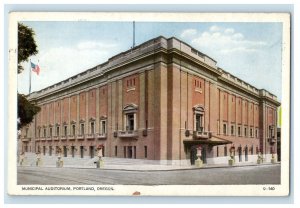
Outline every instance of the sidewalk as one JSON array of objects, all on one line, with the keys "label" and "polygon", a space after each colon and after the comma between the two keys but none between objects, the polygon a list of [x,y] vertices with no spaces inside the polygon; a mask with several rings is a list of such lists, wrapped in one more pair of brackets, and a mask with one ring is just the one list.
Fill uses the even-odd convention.
[{"label": "sidewalk", "polygon": [[[261,164],[259,164],[251,162],[244,163],[240,162],[236,163],[232,166],[230,166],[227,164],[203,164],[203,167],[199,168],[194,165],[193,166],[189,165],[171,165],[155,164],[151,164],[135,163],[132,159],[132,163],[127,161],[123,162],[124,161],[119,161],[115,162],[114,160],[108,159],[104,159],[104,163],[102,167],[99,169],[110,170],[115,170],[138,171],[161,171],[184,170],[201,169],[220,168],[230,168],[245,167],[258,166],[273,165],[280,164],[280,162],[273,164],[269,162],[265,162]],[[73,164],[77,162],[75,160],[74,163],[70,164],[64,164],[63,168],[69,168],[92,169],[96,169],[96,164],[91,163],[90,161],[88,165],[78,164]],[[50,163],[48,162],[42,165],[41,167],[56,167],[54,161]],[[24,167],[29,166],[35,167],[31,162],[31,165],[24,165]]]}]

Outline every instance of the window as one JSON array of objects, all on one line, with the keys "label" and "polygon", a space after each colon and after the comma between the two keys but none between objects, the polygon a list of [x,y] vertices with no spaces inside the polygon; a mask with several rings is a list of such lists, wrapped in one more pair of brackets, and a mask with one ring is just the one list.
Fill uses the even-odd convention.
[{"label": "window", "polygon": [[244,130],[244,136],[247,137],[247,127],[245,127]]},{"label": "window", "polygon": [[217,157],[219,157],[219,147],[217,145]]},{"label": "window", "polygon": [[224,156],[227,156],[227,146],[224,146]]},{"label": "window", "polygon": [[50,136],[51,138],[52,136],[52,126],[49,130]]},{"label": "window", "polygon": [[101,127],[100,131],[102,134],[106,134],[106,120],[101,120]]},{"label": "window", "polygon": [[132,103],[127,105],[123,108],[124,116],[124,124],[123,129],[126,131],[132,131],[136,130],[137,126],[136,114],[138,107],[138,106]]},{"label": "window", "polygon": [[67,126],[64,126],[64,136],[67,136]]},{"label": "window", "polygon": [[115,155],[117,158],[117,146],[115,146]]},{"label": "window", "polygon": [[231,125],[231,135],[234,135],[234,125]]},{"label": "window", "polygon": [[131,131],[134,130],[135,123],[134,120],[134,114],[133,113],[129,113],[128,115],[127,113],[127,130]]},{"label": "window", "polygon": [[46,128],[44,128],[44,137],[46,137]]},{"label": "window", "polygon": [[39,127],[38,132],[38,136],[40,139],[41,135],[41,129]]},{"label": "window", "polygon": [[144,146],[144,157],[147,158],[147,146]]},{"label": "window", "polygon": [[250,137],[253,137],[253,130],[254,129],[250,128]]},{"label": "window", "polygon": [[91,123],[91,134],[94,134],[95,133],[94,128],[94,124],[96,123],[92,122]]},{"label": "window", "polygon": [[196,114],[196,131],[198,131],[203,132],[203,114]]},{"label": "window", "polygon": [[81,135],[84,135],[84,124],[82,122],[81,127]]},{"label": "window", "polygon": [[270,138],[274,137],[274,130],[273,126],[270,125],[269,128],[269,133],[268,131],[269,135],[269,139]]},{"label": "window", "polygon": [[255,132],[255,137],[258,138],[258,129],[256,129]]},{"label": "window", "polygon": [[59,133],[60,129],[59,131],[59,126],[57,126],[56,129],[56,136],[59,136]]},{"label": "window", "polygon": [[72,134],[74,137],[76,133],[76,129],[75,125],[72,125]]},{"label": "window", "polygon": [[241,136],[241,127],[239,125],[238,130],[238,136]]},{"label": "window", "polygon": [[123,147],[124,154],[124,158],[126,158],[126,146]]},{"label": "window", "polygon": [[227,133],[227,125],[225,124],[223,124],[223,134],[226,135]]}]

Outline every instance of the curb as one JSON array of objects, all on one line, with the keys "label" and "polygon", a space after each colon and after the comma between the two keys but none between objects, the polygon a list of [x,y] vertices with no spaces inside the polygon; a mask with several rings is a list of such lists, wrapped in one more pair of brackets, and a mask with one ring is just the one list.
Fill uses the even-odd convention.
[{"label": "curb", "polygon": [[[238,165],[228,166],[230,165],[224,166],[216,166],[210,167],[208,166],[200,168],[195,167],[189,168],[185,168],[167,169],[158,169],[152,170],[154,169],[144,170],[138,170],[119,168],[99,168],[101,169],[95,168],[77,167],[64,167],[62,168],[75,169],[86,169],[105,170],[109,170],[128,171],[132,171],[145,172],[164,171],[174,171],[185,170],[183,171],[190,170],[199,170],[223,168],[235,168],[259,166],[267,166],[278,165],[282,164],[278,162],[276,163],[270,163],[256,164]],[[36,167],[38,168],[57,168],[53,166],[49,167],[42,166],[44,167]],[[34,167],[36,166],[17,166],[20,167]]]}]

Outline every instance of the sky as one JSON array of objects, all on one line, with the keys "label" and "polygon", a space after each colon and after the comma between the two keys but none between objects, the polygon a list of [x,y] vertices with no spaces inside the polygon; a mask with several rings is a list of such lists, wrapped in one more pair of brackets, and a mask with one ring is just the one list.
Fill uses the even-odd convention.
[{"label": "sky", "polygon": [[[217,61],[217,66],[234,75],[259,89],[265,89],[274,94],[275,94],[281,102],[281,73],[282,27],[282,23],[222,23],[218,22],[200,23],[154,22],[135,22],[135,43],[138,45],[148,40],[161,35],[167,38],[171,37],[175,37],[187,43],[196,49]],[[32,28],[35,32],[35,38],[39,51],[37,55],[30,57],[33,63],[39,64],[41,70],[39,75],[32,73],[31,92],[40,90],[104,62],[115,55],[131,48],[133,40],[133,31],[132,22],[58,22],[35,21],[33,22],[22,22],[26,25]],[[24,94],[28,94],[29,88],[29,62],[23,62],[24,71],[18,75],[18,91]]]}]

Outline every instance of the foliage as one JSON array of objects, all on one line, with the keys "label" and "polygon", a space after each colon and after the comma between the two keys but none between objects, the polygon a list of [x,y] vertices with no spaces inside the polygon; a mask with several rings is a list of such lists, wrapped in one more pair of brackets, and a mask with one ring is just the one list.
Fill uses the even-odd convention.
[{"label": "foliage", "polygon": [[35,114],[36,114],[40,111],[40,107],[39,107],[35,105],[31,102],[27,100],[26,96],[22,94],[18,94],[18,117],[20,121],[19,123],[18,121],[18,130],[27,125],[31,123],[33,119]]},{"label": "foliage", "polygon": [[[32,28],[30,28],[22,23],[18,23],[18,73],[21,73],[24,69],[21,65],[22,62],[27,61],[30,56],[35,55],[38,53],[37,46],[34,37],[35,33]],[[27,125],[31,123],[35,115],[40,111],[40,107],[37,106],[33,103],[27,100],[26,96],[18,93],[18,130]]]},{"label": "foliage", "polygon": [[29,27],[21,23],[18,23],[18,73],[21,73],[24,69],[21,65],[22,62],[27,61],[28,61],[28,58],[33,55],[36,55],[38,52],[37,46],[34,37],[35,33],[32,28]]}]

